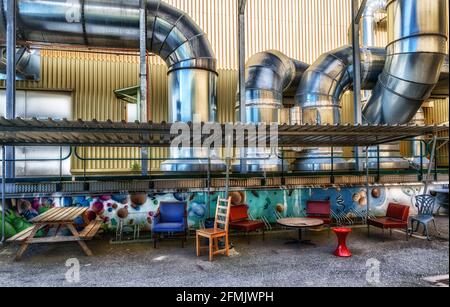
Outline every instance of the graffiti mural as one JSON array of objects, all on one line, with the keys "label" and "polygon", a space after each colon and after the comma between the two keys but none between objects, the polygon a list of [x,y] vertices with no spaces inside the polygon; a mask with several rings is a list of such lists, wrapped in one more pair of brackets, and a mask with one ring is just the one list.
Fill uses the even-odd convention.
[{"label": "graffiti mural", "polygon": [[[168,201],[186,201],[188,205],[188,219],[189,227],[195,229],[203,226],[206,219],[213,217],[217,198],[227,196],[223,193],[189,192],[188,193],[128,194],[50,198],[17,199],[11,200],[8,204],[5,220],[5,233],[8,238],[31,226],[29,220],[53,207],[63,206],[67,207],[78,206],[89,208],[88,215],[89,220],[99,219],[103,220],[105,229],[115,229],[120,222],[124,225],[137,225],[143,231],[151,231],[154,217],[161,202]],[[303,216],[305,211],[305,205],[308,200],[329,200],[335,213],[339,215],[365,214],[369,202],[371,215],[383,216],[390,202],[411,205],[413,215],[416,211],[413,204],[415,196],[423,192],[423,186],[410,186],[406,187],[373,187],[368,194],[365,187],[316,189],[309,188],[289,190],[243,191],[229,193],[234,204],[248,204],[250,216],[256,219],[263,219],[274,224],[279,217],[288,217]],[[79,225],[84,222],[80,218]]]}]

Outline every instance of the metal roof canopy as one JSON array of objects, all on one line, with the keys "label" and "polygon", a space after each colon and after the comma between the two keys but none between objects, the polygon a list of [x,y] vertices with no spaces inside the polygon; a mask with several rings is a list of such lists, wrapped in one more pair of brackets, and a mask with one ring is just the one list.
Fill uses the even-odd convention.
[{"label": "metal roof canopy", "polygon": [[[119,147],[169,147],[173,139],[178,136],[170,133],[172,124],[164,123],[133,123],[108,121],[104,122],[79,120],[75,121],[46,119],[48,120],[30,119],[25,120],[18,117],[12,121],[0,116],[0,145],[9,146],[77,146],[102,147],[106,146]],[[435,135],[448,130],[446,125],[425,126],[401,125],[390,126],[386,125],[379,126],[359,125],[328,125],[324,126],[316,125],[280,125],[278,129],[278,147],[336,147],[373,146],[423,136]],[[223,144],[225,144],[224,125],[222,125]],[[267,145],[270,141],[269,126],[267,132]],[[245,138],[245,144],[248,144],[249,138],[246,133]],[[204,135],[204,141],[210,135]],[[252,136],[249,141],[256,141]],[[193,125],[189,123],[192,131]]]}]

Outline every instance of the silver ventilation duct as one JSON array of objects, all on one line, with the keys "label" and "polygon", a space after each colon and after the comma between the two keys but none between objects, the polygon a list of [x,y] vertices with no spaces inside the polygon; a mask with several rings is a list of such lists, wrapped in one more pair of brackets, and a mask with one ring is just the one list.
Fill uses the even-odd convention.
[{"label": "silver ventilation duct", "polygon": [[[414,143],[412,143],[411,150],[411,157],[409,158],[412,165],[417,168],[424,167],[429,167],[430,161],[427,156],[426,147],[425,143],[423,142],[424,138],[420,137],[421,138],[416,138]],[[425,116],[423,108],[420,108],[412,120],[412,124],[414,125],[425,126]]]},{"label": "silver ventilation duct", "polygon": [[[372,47],[376,47],[376,39],[377,15],[386,11],[387,0],[368,0],[365,7],[361,17],[360,29],[361,37],[361,46],[364,48]],[[361,98],[363,107],[369,99],[371,95],[371,92],[366,90],[362,92]]]},{"label": "silver ventilation duct", "polygon": [[446,52],[447,32],[446,22],[447,0],[392,0],[387,3],[388,21],[388,34],[387,61],[371,98],[364,109],[363,114],[366,121],[371,124],[405,124],[410,122],[424,101],[430,97],[433,89],[437,83]]},{"label": "silver ventilation duct", "polygon": [[[368,157],[369,155],[369,168],[398,169],[405,169],[409,168],[409,162],[400,155],[400,143],[398,143],[386,144],[373,148],[369,148]],[[386,13],[387,0],[368,0],[364,9],[361,19],[361,43],[364,48],[376,46],[376,40],[377,14]],[[361,94],[362,105],[363,109],[372,95],[372,91],[366,90]],[[363,167],[366,167],[365,162],[363,162]],[[363,150],[363,155],[365,155],[365,150]]]},{"label": "silver ventilation duct", "polygon": [[[353,59],[351,46],[344,46],[344,47],[328,52],[319,57],[317,61],[308,68],[303,77],[296,95],[296,102],[302,109],[303,124],[317,124],[324,125],[329,124],[333,125],[337,124],[341,124],[341,106],[340,102],[343,94],[352,87],[353,81]],[[312,148],[305,150],[298,155],[294,166],[294,170],[299,171],[323,171],[332,169],[337,170],[347,170],[354,167],[354,163],[350,163],[342,158],[342,148],[334,148],[333,161],[331,161],[331,151],[327,148]],[[362,89],[372,89],[384,64],[385,51],[380,48],[365,48],[361,50],[361,55]]]},{"label": "silver ventilation duct", "polygon": [[434,88],[431,95],[430,99],[444,99],[449,97],[449,57],[450,56],[446,55],[442,66],[441,71],[437,85]]},{"label": "silver ventilation duct", "polygon": [[[292,95],[302,77],[304,71],[308,68],[307,64],[291,59],[277,50],[271,50],[254,54],[246,63],[246,123],[250,123],[254,124],[261,123],[276,123],[279,121],[280,111],[283,105],[283,98],[285,94]],[[277,171],[288,170],[289,164],[278,157],[279,154],[278,149],[270,149],[264,150],[260,148],[248,148],[246,158],[248,172],[254,172]],[[241,171],[240,163],[233,164],[233,171]],[[237,112],[239,112],[239,102],[237,102]]]},{"label": "silver ventilation duct", "polygon": [[[17,48],[16,55],[16,80],[29,80],[36,81],[40,79],[40,71],[41,67],[40,52],[37,50],[28,50],[23,47],[21,48]],[[6,53],[6,48],[0,48],[0,80],[6,80],[6,68],[7,64]]]},{"label": "silver ventilation duct", "polygon": [[[147,0],[147,25],[148,51],[158,55],[165,61],[168,67],[169,91],[169,122],[181,121],[185,122],[194,121],[194,115],[198,114],[200,120],[205,122],[216,121],[216,85],[217,77],[215,57],[206,35],[187,14],[160,0]],[[17,30],[19,43],[27,41],[48,44],[54,43],[71,45],[72,44],[103,48],[126,49],[139,49],[139,0],[70,0],[17,0]],[[162,171],[204,171],[207,167],[206,159],[195,161],[170,161],[162,164]],[[196,149],[171,149],[171,158],[207,158],[208,154]],[[0,0],[2,11],[0,15],[0,43],[5,41],[5,28],[6,0]],[[225,165],[221,162],[213,163],[214,170],[225,170]]]},{"label": "silver ventilation duct", "polygon": [[379,13],[385,12],[387,3],[387,0],[368,0],[365,7],[361,17],[361,39],[362,37],[361,43],[363,47],[376,47],[376,15]]}]

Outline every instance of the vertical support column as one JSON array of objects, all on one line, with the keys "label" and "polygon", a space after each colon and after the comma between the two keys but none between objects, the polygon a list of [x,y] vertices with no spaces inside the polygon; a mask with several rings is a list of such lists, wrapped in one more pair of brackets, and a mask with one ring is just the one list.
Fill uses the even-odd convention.
[{"label": "vertical support column", "polygon": [[5,219],[6,201],[5,192],[6,194],[5,187],[6,187],[5,180],[6,179],[5,172],[6,167],[5,166],[5,159],[6,153],[5,146],[2,146],[2,187],[1,185],[2,211],[1,213],[2,217],[2,224],[1,222],[2,236],[0,242],[0,244],[3,244],[6,238],[5,233]]},{"label": "vertical support column", "polygon": [[437,167],[432,165],[437,163],[437,159],[435,159],[436,155],[437,141],[437,136],[434,136],[432,142],[432,149],[431,153],[430,162],[426,178],[425,182],[424,193],[425,194],[429,193],[428,192],[430,183],[432,180],[431,178],[432,172],[433,167]]},{"label": "vertical support column", "polygon": [[[239,99],[240,113],[240,122],[245,124],[246,120],[246,100],[245,77],[245,57],[246,53],[245,44],[245,12],[247,0],[238,0],[238,23],[239,57],[239,91],[240,95]],[[247,163],[246,158],[247,152],[245,148],[240,148],[241,168],[241,173],[247,173]]]},{"label": "vertical support column", "polygon": [[[359,5],[359,0],[352,0],[352,36],[353,58],[354,67],[353,72],[353,78],[354,82],[353,86],[354,104],[354,118],[355,124],[363,124],[362,115],[361,90],[361,65],[360,42],[360,22],[361,16],[365,7],[367,0],[363,0],[360,8]],[[358,147],[355,147],[355,164],[358,171],[362,171],[362,165],[360,157],[361,156],[361,152]]]},{"label": "vertical support column", "polygon": [[[369,161],[369,147],[366,147],[365,157],[366,167],[366,187],[367,199],[367,203],[366,222],[367,222],[370,216],[370,195],[371,195],[369,179],[370,174]],[[368,227],[370,226],[367,223]]]},{"label": "vertical support column", "polygon": [[[6,15],[7,23],[7,49],[7,64],[6,97],[6,119],[14,119],[16,115],[16,0],[7,0],[7,11]],[[14,147],[8,147],[5,148],[6,154],[6,161],[5,165],[6,171],[6,178],[15,178],[15,151]]]},{"label": "vertical support column", "polygon": [[[140,96],[140,106],[139,104],[140,122],[145,124],[148,120],[147,115],[147,89],[148,85],[147,74],[147,23],[146,0],[140,0]],[[148,176],[148,147],[142,147],[141,150],[141,156],[142,176]]]}]

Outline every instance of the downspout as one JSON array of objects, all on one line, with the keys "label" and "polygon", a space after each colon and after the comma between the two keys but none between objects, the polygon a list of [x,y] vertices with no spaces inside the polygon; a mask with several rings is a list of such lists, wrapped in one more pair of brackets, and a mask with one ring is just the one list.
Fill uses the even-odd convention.
[{"label": "downspout", "polygon": [[364,119],[371,124],[407,124],[412,120],[424,101],[430,98],[433,89],[438,82],[441,69],[446,53],[447,31],[446,23],[447,0],[390,0],[387,5],[388,19],[388,39],[386,64],[372,95],[363,112]]},{"label": "downspout", "polygon": [[[246,62],[245,77],[245,87],[246,115],[245,122],[254,124],[263,123],[278,123],[280,115],[280,110],[283,105],[283,97],[292,95],[303,75],[304,71],[308,68],[307,64],[290,58],[275,49],[255,54]],[[248,148],[246,158],[247,168],[247,172],[272,172],[284,170],[288,170],[289,164],[281,159],[280,160],[278,150],[265,149],[259,148]],[[241,171],[241,164],[236,162],[233,166],[233,171]],[[236,111],[240,113],[239,102],[237,102]]]},{"label": "downspout", "polygon": [[[296,102],[302,109],[303,124],[320,125],[334,125],[341,124],[341,98],[346,91],[351,89],[353,82],[353,53],[352,46],[345,46],[340,48],[326,53],[319,57],[314,64],[312,64],[304,74],[296,95]],[[294,170],[299,171],[314,171],[347,170],[355,167],[354,162],[349,162],[342,158],[342,148],[334,148],[334,159],[331,159],[331,152],[330,148],[309,148],[298,154],[297,159],[294,164]],[[361,48],[361,73],[362,77],[361,84],[362,89],[371,89],[377,81],[377,77],[382,69],[384,63],[385,51],[380,48]]]},{"label": "downspout", "polygon": [[[214,122],[216,118],[216,87],[217,79],[216,60],[207,36],[186,13],[160,0],[146,0],[147,14],[147,40],[148,52],[159,55],[168,65],[169,94],[169,122],[187,122],[194,121],[194,115],[202,122]],[[30,42],[48,44],[81,45],[98,48],[139,49],[139,15],[140,9],[139,0],[124,1],[120,0],[100,1],[91,0],[73,1],[57,0],[53,1],[37,0],[17,0],[18,32],[19,42]],[[170,155],[173,160],[163,163],[161,167],[163,171],[205,171],[208,167],[208,152],[193,148],[171,148]],[[0,45],[5,39],[5,24],[4,15],[0,13]],[[221,171],[225,169],[225,163],[214,159],[213,170]],[[6,0],[0,0],[1,7],[6,11]],[[201,158],[195,161],[182,159],[194,157]]]}]

